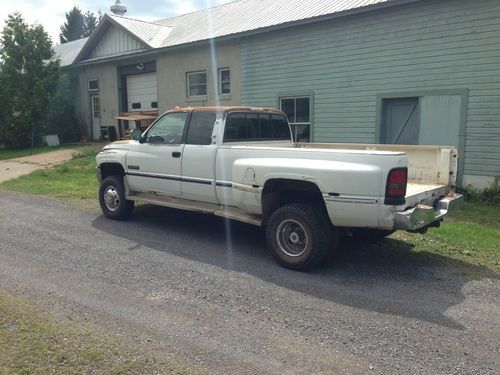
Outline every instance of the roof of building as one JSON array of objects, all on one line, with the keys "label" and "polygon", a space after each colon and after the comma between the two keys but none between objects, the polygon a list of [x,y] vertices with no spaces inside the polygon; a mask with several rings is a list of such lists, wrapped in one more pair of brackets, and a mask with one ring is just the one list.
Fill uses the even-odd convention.
[{"label": "roof of building", "polygon": [[399,2],[395,0],[315,0],[311,1],[299,0],[240,0],[198,11],[157,21],[156,23],[172,26],[172,32],[164,42],[163,47],[179,45],[188,43],[264,29],[328,15],[337,15],[362,8],[371,8],[381,4]]},{"label": "roof of building", "polygon": [[56,45],[53,47],[56,57],[60,59],[60,65],[63,66],[71,65],[75,60],[78,55],[89,38],[84,38],[61,44]]},{"label": "roof of building", "polygon": [[90,38],[74,42],[56,46],[56,52],[61,58],[61,65],[68,65],[73,63],[76,58],[80,59],[85,58],[85,49],[93,48],[98,38],[100,28],[106,23],[118,25],[135,37],[150,49],[165,48],[198,42],[216,38],[229,37],[270,30],[279,27],[284,27],[302,22],[311,22],[330,17],[338,17],[354,13],[419,0],[316,0],[312,1],[296,0],[238,0],[229,3],[190,13],[152,22],[148,22],[107,13],[100,22],[97,29]]}]

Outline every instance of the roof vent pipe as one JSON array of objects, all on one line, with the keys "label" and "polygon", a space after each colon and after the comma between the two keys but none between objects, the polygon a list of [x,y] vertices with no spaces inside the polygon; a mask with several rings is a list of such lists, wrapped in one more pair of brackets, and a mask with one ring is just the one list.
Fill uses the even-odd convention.
[{"label": "roof vent pipe", "polygon": [[120,0],[116,0],[115,4],[110,7],[111,12],[112,12],[116,15],[122,16],[127,12],[127,8],[126,6],[122,4]]}]

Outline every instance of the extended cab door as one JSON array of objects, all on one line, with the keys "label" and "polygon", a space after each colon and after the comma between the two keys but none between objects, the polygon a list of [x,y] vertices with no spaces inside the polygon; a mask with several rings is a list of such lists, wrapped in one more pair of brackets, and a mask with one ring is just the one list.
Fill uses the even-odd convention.
[{"label": "extended cab door", "polygon": [[155,122],[148,130],[143,143],[139,143],[129,150],[126,159],[126,174],[129,185],[133,191],[150,192],[156,192],[171,195],[179,195],[182,193],[181,186],[181,177],[182,155],[184,147],[185,129],[189,112],[171,112],[164,115]]},{"label": "extended cab door", "polygon": [[194,109],[192,113],[190,123],[187,132],[187,139],[183,154],[182,167],[182,197],[186,199],[210,203],[218,203],[216,195],[215,174],[215,162],[217,150],[217,146],[213,135],[215,124],[221,123],[222,119],[222,114],[212,110]]}]

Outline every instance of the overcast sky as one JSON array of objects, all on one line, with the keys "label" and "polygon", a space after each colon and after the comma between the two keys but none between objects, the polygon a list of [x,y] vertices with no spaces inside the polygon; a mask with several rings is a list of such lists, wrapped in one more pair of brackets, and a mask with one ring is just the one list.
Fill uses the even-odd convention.
[{"label": "overcast sky", "polygon": [[[60,27],[65,21],[65,12],[67,12],[75,5],[84,11],[90,10],[96,13],[99,9],[105,12],[109,11],[110,6],[114,4],[116,0],[4,0],[0,0],[0,16],[2,28],[7,17],[7,15],[18,10],[29,23],[41,23],[52,38],[54,42],[59,42],[59,37]],[[190,12],[216,5],[226,3],[235,0],[153,0],[122,0],[122,3],[126,5],[128,9],[126,16],[150,21]]]}]

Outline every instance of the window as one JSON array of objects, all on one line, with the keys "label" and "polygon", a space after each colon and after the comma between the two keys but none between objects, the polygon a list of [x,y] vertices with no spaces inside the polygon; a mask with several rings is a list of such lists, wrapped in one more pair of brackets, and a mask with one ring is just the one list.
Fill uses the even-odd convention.
[{"label": "window", "polygon": [[230,94],[230,69],[228,68],[221,68],[223,69],[219,69],[218,75],[219,79],[219,94],[221,95],[225,95]]},{"label": "window", "polygon": [[91,79],[93,80],[88,80],[88,91],[99,91],[99,80],[97,79]]},{"label": "window", "polygon": [[188,97],[203,96],[207,95],[207,72],[188,72],[187,75],[187,93]]},{"label": "window", "polygon": [[169,113],[158,119],[149,130],[146,137],[146,142],[150,143],[171,144],[180,144],[184,129],[187,116],[187,112],[177,112],[173,113]]},{"label": "window", "polygon": [[286,114],[291,126],[294,139],[295,142],[310,142],[310,128],[311,124],[310,117],[310,97],[296,97],[294,98],[280,98],[280,104],[281,110]]},{"label": "window", "polygon": [[224,138],[224,142],[247,141],[270,141],[283,140],[290,141],[291,136],[287,120],[283,115],[272,115],[265,113],[241,113],[235,112],[229,114],[226,119],[226,125]]},{"label": "window", "polygon": [[216,118],[216,112],[193,111],[190,122],[188,130],[187,140],[187,144],[202,145],[208,145],[212,143],[212,133],[214,125]]},{"label": "window", "polygon": [[92,110],[93,118],[99,118],[100,116],[100,105],[99,96],[97,95],[93,95],[92,98]]}]

